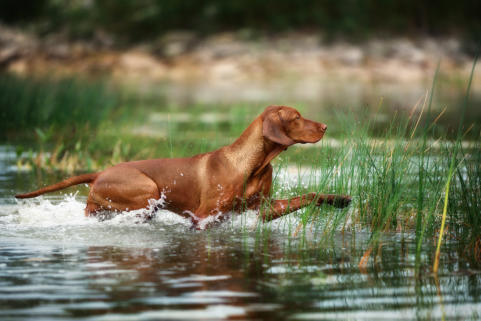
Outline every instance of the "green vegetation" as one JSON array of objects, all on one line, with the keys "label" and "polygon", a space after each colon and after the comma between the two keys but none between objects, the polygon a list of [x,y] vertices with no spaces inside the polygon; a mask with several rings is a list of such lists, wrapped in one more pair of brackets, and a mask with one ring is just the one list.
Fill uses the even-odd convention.
[{"label": "green vegetation", "polygon": [[118,98],[114,92],[108,90],[101,81],[83,81],[72,78],[66,78],[58,80],[51,80],[43,78],[33,78],[26,79],[7,74],[0,74],[0,125],[3,129],[0,139],[6,139],[5,135],[22,132],[34,128],[70,129],[75,130],[87,125],[95,129],[108,116],[117,102]]},{"label": "green vegetation", "polygon": [[[416,237],[419,252],[422,244],[436,239],[440,226],[446,182],[451,177],[447,209],[445,239],[458,241],[465,249],[465,254],[474,261],[481,260],[481,222],[479,216],[481,205],[481,146],[478,125],[460,126],[458,138],[454,141],[437,125],[442,115],[433,113],[431,108],[432,100],[428,97],[409,112],[395,114],[383,132],[376,128],[377,137],[372,137],[372,113],[338,113],[327,122],[331,128],[338,128],[335,140],[327,135],[320,147],[294,146],[275,160],[275,174],[273,192],[276,197],[288,197],[311,191],[353,195],[354,201],[348,209],[339,210],[326,206],[321,208],[311,207],[297,213],[301,221],[288,228],[294,236],[306,237],[307,243],[313,234],[315,241],[327,245],[340,230],[354,235],[360,231],[369,233],[369,247],[362,258],[376,257],[381,247],[383,234],[395,232]],[[159,157],[182,157],[212,150],[233,141],[259,111],[259,106],[192,106],[187,110],[133,94],[122,94],[99,83],[93,85],[76,80],[40,81],[4,75],[0,84],[1,107],[7,117],[2,118],[6,129],[4,136],[18,147],[18,166],[50,171],[94,171],[122,161]],[[288,184],[282,176],[285,171],[298,174],[298,179]],[[258,225],[258,235],[270,234],[269,225]],[[31,115],[24,119],[9,110],[6,106],[17,106],[21,115]],[[475,141],[462,141],[466,132],[470,132]],[[463,110],[469,109],[468,93]],[[63,106],[67,106],[73,117],[69,117]],[[293,224],[287,218],[280,224]],[[384,112],[381,104],[375,113]],[[213,116],[204,118],[209,110]],[[76,126],[78,130],[71,132],[71,126]],[[433,80],[433,91],[437,84]]]},{"label": "green vegetation", "polygon": [[294,0],[263,1],[253,0],[236,0],[230,1],[208,0],[122,0],[65,1],[49,0],[35,0],[25,1],[5,0],[0,2],[0,20],[8,23],[27,24],[33,22],[40,33],[47,33],[54,30],[65,29],[74,37],[91,37],[99,30],[106,31],[120,40],[135,41],[152,39],[168,31],[191,30],[201,34],[230,30],[243,30],[253,33],[306,29],[322,31],[331,36],[339,35],[351,37],[360,37],[383,34],[430,34],[435,36],[448,33],[461,33],[477,41],[481,28],[479,16],[481,5],[478,1],[437,1],[435,6],[428,0],[351,1],[305,0],[301,4]]}]

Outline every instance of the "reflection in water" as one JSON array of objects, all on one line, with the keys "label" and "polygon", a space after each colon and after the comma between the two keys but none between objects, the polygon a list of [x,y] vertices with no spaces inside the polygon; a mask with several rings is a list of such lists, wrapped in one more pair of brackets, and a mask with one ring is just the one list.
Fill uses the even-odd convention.
[{"label": "reflection in water", "polygon": [[[205,82],[198,82],[183,84],[169,82],[152,84],[148,91],[159,93],[159,87],[166,105],[178,106],[178,109],[168,111],[173,114],[200,106],[205,106],[206,110],[204,114],[214,111],[225,113],[215,120],[221,121],[238,106],[243,110],[248,109],[251,116],[256,115],[261,107],[273,104],[293,105],[301,110],[306,117],[316,119],[320,117],[328,124],[337,124],[339,115],[346,117],[349,113],[357,119],[366,114],[370,116],[375,135],[387,128],[399,112],[409,114],[415,106],[420,105],[417,113],[430,95],[434,73],[425,73],[423,80],[416,81],[394,82],[384,80],[360,79],[353,77],[340,78],[333,75],[324,75],[320,78],[311,79],[304,77],[289,79],[270,79],[268,83],[247,82],[241,85],[234,82],[224,81],[214,84]],[[467,76],[444,74],[441,69],[441,75],[436,79],[431,110],[434,116],[421,118],[421,124],[425,121],[430,122],[443,111],[443,116],[438,119],[438,123],[447,129],[447,134],[458,127],[460,114],[465,101]],[[478,123],[481,119],[481,89],[475,85],[471,90],[467,119]],[[146,121],[153,129],[149,131],[144,128],[143,134],[159,135],[158,115],[154,114],[154,118]],[[196,116],[195,122],[213,121]],[[329,132],[331,137],[335,128],[331,125]],[[182,119],[175,119],[175,114],[169,121],[182,121]],[[164,109],[160,107],[156,111]]]},{"label": "reflection in water", "polygon": [[429,243],[422,250],[422,265],[417,269],[415,263],[415,245],[410,235],[391,234],[382,239],[365,270],[359,270],[358,263],[366,249],[367,235],[359,232],[354,236],[340,233],[323,243],[307,230],[292,236],[299,222],[294,215],[290,217],[294,222],[265,229],[247,216],[201,232],[192,231],[176,216],[161,215],[148,223],[143,223],[128,215],[103,221],[83,217],[82,201],[69,197],[43,199],[32,203],[14,203],[12,186],[19,190],[25,189],[24,184],[31,184],[28,174],[17,174],[0,163],[0,320],[46,319],[125,320],[219,320],[223,319],[276,320],[294,319],[305,320],[432,320],[436,319],[455,320],[478,319],[481,315],[481,279],[478,271],[462,258],[462,250],[452,243],[444,244],[438,280],[430,274],[433,249]]},{"label": "reflection in water", "polygon": [[374,264],[367,269],[365,274],[359,272],[357,263],[363,251],[363,246],[353,247],[350,237],[338,235],[332,250],[301,246],[297,241],[288,245],[284,243],[282,235],[258,236],[241,232],[231,233],[228,237],[222,232],[169,235],[167,246],[160,248],[130,248],[83,246],[65,248],[49,245],[21,244],[9,243],[3,240],[0,252],[2,318],[20,319],[37,315],[50,318],[103,316],[99,319],[117,320],[128,319],[235,319],[239,318],[272,320],[293,317],[297,319],[343,319],[350,318],[370,320],[374,318],[386,319],[436,319],[444,315],[448,319],[474,318],[481,312],[480,297],[481,284],[478,275],[459,259],[453,249],[439,278],[435,280],[424,267],[416,278],[412,242],[394,236],[385,241]]}]

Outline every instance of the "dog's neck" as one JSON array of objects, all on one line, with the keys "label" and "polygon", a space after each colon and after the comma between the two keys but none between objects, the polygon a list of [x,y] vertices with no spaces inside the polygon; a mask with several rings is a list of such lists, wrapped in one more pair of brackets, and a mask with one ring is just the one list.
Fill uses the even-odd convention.
[{"label": "dog's neck", "polygon": [[263,137],[262,118],[258,116],[249,126],[234,143],[223,148],[224,154],[234,166],[237,169],[242,171],[244,175],[250,176],[259,174],[270,162],[274,158],[281,152],[286,149],[286,147],[272,142]]}]

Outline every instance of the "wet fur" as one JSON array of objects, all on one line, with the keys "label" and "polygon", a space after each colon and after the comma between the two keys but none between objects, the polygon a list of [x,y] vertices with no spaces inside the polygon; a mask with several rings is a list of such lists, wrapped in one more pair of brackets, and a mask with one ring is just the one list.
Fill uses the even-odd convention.
[{"label": "wet fur", "polygon": [[195,227],[201,220],[213,215],[247,209],[258,209],[264,221],[272,220],[315,202],[319,205],[325,203],[341,207],[347,206],[351,200],[350,196],[334,195],[322,195],[311,193],[284,200],[271,200],[272,170],[271,161],[280,153],[295,143],[315,143],[322,138],[328,126],[303,118],[295,108],[284,106],[270,106],[249,125],[236,141],[215,151],[186,158],[144,160],[122,163],[98,173],[80,175],[30,193],[16,195],[17,198],[28,198],[82,183],[91,183],[85,211],[86,215],[95,215],[106,210],[111,211],[126,211],[147,208],[151,199],[159,199],[163,194],[166,198],[164,208],[190,219]]}]

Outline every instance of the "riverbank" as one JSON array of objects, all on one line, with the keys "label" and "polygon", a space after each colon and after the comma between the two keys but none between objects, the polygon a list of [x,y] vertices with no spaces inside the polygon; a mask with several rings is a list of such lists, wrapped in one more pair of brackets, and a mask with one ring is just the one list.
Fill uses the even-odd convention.
[{"label": "riverbank", "polygon": [[342,40],[328,41],[316,33],[284,33],[275,35],[254,37],[241,33],[222,33],[201,37],[189,32],[171,32],[153,41],[121,49],[106,35],[100,35],[90,42],[71,41],[60,33],[41,38],[26,32],[0,25],[0,69],[20,74],[35,74],[64,75],[79,74],[101,76],[110,76],[119,81],[132,81],[146,83],[164,81],[184,83],[200,83],[213,86],[220,84],[245,85],[276,83],[280,81],[296,81],[302,84],[329,79],[347,80],[353,78],[367,82],[412,83],[422,83],[431,78],[440,61],[442,74],[467,78],[474,58],[466,53],[460,40],[453,37],[385,38],[372,38],[362,43],[347,42]]}]

